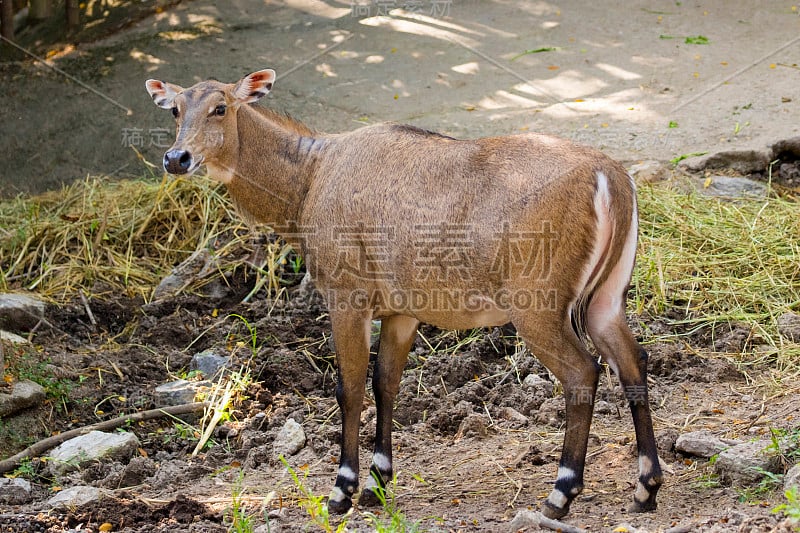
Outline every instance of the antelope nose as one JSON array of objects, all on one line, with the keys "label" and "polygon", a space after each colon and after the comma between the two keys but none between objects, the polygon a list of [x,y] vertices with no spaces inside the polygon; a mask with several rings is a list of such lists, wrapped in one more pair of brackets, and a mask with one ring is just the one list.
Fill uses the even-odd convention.
[{"label": "antelope nose", "polygon": [[177,175],[186,174],[192,163],[192,155],[187,151],[183,150],[173,149],[165,153],[163,165],[165,169],[168,173]]}]

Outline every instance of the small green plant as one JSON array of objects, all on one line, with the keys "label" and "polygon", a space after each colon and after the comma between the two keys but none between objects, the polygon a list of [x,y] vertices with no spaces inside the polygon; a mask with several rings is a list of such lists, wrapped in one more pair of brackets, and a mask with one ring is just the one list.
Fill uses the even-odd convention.
[{"label": "small green plant", "polygon": [[669,121],[668,126],[669,130],[670,129],[678,128],[678,122],[676,121]]},{"label": "small green plant", "polygon": [[346,525],[349,514],[344,515],[341,522],[334,528],[331,522],[331,518],[325,500],[325,496],[319,496],[314,494],[303,482],[308,474],[308,470],[304,475],[302,481],[295,471],[288,463],[286,459],[281,455],[279,458],[289,473],[296,487],[300,493],[299,504],[309,515],[312,523],[327,533],[340,533],[346,531]]},{"label": "small green plant", "polygon": [[418,533],[422,531],[420,521],[415,522],[411,522],[398,510],[395,499],[396,475],[394,475],[390,485],[383,490],[374,491],[381,504],[384,514],[383,516],[370,512],[363,512],[366,522],[371,525],[377,533]]},{"label": "small green plant", "polygon": [[517,59],[526,55],[533,54],[556,51],[560,49],[556,47],[541,47],[539,48],[526,50],[516,55],[509,60],[514,61]]},{"label": "small green plant", "polygon": [[796,529],[800,531],[800,490],[795,485],[786,490],[784,494],[787,502],[779,505],[772,510],[773,513],[783,513],[788,518],[796,524]]},{"label": "small green plant", "polygon": [[783,465],[790,465],[800,460],[800,428],[788,429],[774,428],[770,428],[770,444],[765,448],[765,452],[779,457]]},{"label": "small green plant", "polygon": [[11,478],[15,478],[20,477],[28,479],[33,479],[36,475],[36,471],[35,467],[30,458],[24,458],[20,461],[19,465],[10,475]]},{"label": "small green plant", "polygon": [[708,489],[717,488],[721,486],[720,480],[718,475],[712,472],[708,472],[703,474],[692,484],[693,488],[700,489]]},{"label": "small green plant", "polygon": [[[228,531],[232,533],[252,533],[254,529],[253,519],[254,515],[248,514],[245,503],[242,497],[244,492],[243,485],[243,473],[240,472],[239,476],[236,482],[232,487],[231,501],[231,505],[229,513],[227,517],[230,521],[230,525]],[[269,523],[267,520],[267,527],[269,531]]]},{"label": "small green plant", "polygon": [[678,163],[683,160],[688,158],[701,156],[706,154],[709,152],[694,152],[692,153],[682,154],[675,157],[670,160],[670,162],[673,166],[677,166]]},{"label": "small green plant", "polygon": [[685,39],[685,44],[702,45],[707,45],[711,43],[708,38],[701,35],[691,37],[693,36],[687,36]]},{"label": "small green plant", "polygon": [[763,475],[760,481],[754,486],[745,487],[738,490],[740,502],[757,502],[766,495],[776,490],[782,484],[783,476],[757,467],[756,471]]}]

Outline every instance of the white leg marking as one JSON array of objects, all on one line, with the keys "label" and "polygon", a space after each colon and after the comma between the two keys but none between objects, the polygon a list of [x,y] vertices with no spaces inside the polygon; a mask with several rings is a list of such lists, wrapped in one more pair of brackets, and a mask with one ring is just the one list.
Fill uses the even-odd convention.
[{"label": "white leg marking", "polygon": [[646,502],[650,496],[650,492],[648,488],[644,486],[641,482],[637,482],[637,486],[635,491],[634,496],[635,501],[642,503]]},{"label": "white leg marking", "polygon": [[638,459],[639,467],[639,471],[640,475],[645,474],[649,474],[653,469],[653,464],[649,457],[645,455],[640,455]]},{"label": "white leg marking", "polygon": [[567,479],[571,479],[577,477],[575,471],[571,468],[560,466],[558,469],[557,478],[558,480]]},{"label": "white leg marking", "polygon": [[341,466],[338,471],[338,475],[345,479],[352,482],[357,481],[357,476],[353,470],[349,467],[345,466]]},{"label": "white leg marking", "polygon": [[563,509],[567,503],[568,499],[564,493],[558,489],[554,489],[548,497],[548,502],[556,508]]},{"label": "white leg marking", "polygon": [[365,486],[365,490],[369,490],[370,489],[379,487],[379,486],[375,479],[373,475],[370,475],[366,482]]},{"label": "white leg marking", "polygon": [[374,453],[372,462],[374,466],[381,472],[388,472],[392,470],[392,465],[390,459],[385,455],[381,453]]},{"label": "white leg marking", "polygon": [[329,501],[340,502],[347,498],[343,491],[338,487],[333,487],[329,496]]}]

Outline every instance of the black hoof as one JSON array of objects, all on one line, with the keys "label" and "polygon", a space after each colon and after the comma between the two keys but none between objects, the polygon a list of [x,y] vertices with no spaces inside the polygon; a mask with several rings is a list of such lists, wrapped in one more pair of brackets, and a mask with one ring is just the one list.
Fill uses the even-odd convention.
[{"label": "black hoof", "polygon": [[569,511],[569,504],[562,508],[556,507],[546,500],[542,505],[541,510],[542,513],[545,517],[556,520],[560,519],[567,515]]},{"label": "black hoof", "polygon": [[346,498],[340,501],[328,500],[328,511],[332,514],[344,514],[352,508],[352,501],[350,498]]},{"label": "black hoof", "polygon": [[635,500],[628,506],[628,511],[632,513],[641,513],[653,511],[657,510],[657,504],[654,498],[650,498],[644,502],[639,502]]},{"label": "black hoof", "polygon": [[366,507],[381,507],[385,501],[385,493],[382,491],[384,497],[382,501],[381,496],[376,492],[382,489],[377,488],[369,488],[363,490],[358,500],[359,506]]}]

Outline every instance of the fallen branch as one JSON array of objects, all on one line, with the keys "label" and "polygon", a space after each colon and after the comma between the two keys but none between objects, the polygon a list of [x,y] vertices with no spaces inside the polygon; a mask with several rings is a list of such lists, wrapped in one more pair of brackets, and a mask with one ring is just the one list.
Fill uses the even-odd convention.
[{"label": "fallen branch", "polygon": [[159,408],[126,415],[78,428],[46,438],[30,446],[21,452],[0,462],[0,474],[7,472],[17,467],[23,459],[40,455],[50,449],[72,438],[86,434],[92,431],[99,431],[115,429],[129,422],[136,422],[154,419],[164,416],[172,416],[192,413],[204,410],[208,406],[208,402],[197,402],[193,403]]},{"label": "fallen branch", "polygon": [[518,512],[514,519],[511,521],[509,531],[515,533],[521,530],[548,529],[564,533],[588,533],[584,529],[553,519],[548,518],[538,511],[523,510]]}]

